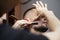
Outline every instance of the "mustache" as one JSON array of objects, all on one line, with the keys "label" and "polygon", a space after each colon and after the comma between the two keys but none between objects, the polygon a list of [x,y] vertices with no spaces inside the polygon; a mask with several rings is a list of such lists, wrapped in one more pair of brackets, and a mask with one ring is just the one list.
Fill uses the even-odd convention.
[{"label": "mustache", "polygon": [[35,27],[34,29],[39,32],[45,32],[49,29],[48,28],[44,26],[39,26],[41,27]]}]

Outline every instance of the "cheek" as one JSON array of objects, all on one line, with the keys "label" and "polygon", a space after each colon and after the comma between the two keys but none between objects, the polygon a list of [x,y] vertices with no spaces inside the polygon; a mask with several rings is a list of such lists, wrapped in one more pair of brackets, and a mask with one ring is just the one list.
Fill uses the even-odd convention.
[{"label": "cheek", "polygon": [[41,25],[43,26],[47,26],[47,20],[41,20]]},{"label": "cheek", "polygon": [[47,21],[43,21],[45,22],[42,22],[42,26],[47,26]]},{"label": "cheek", "polygon": [[41,26],[48,26],[46,24],[42,24]]}]

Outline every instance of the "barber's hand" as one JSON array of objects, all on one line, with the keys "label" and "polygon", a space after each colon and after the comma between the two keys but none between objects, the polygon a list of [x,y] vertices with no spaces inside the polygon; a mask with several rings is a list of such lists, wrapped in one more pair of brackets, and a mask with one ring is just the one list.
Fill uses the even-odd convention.
[{"label": "barber's hand", "polygon": [[7,19],[6,15],[8,14],[4,13],[1,17],[2,19],[7,20]]},{"label": "barber's hand", "polygon": [[53,16],[54,15],[53,11],[49,10],[48,10],[46,2],[44,5],[41,1],[36,1],[36,5],[35,3],[33,4],[36,8],[38,13],[38,16],[34,19],[36,19],[40,16],[44,16],[48,18],[50,18],[48,17],[52,15]]},{"label": "barber's hand", "polygon": [[26,20],[19,20],[17,21],[16,21],[14,25],[12,27],[16,29],[23,27],[21,26],[24,25],[22,26],[27,26],[27,24],[29,24],[33,23]]},{"label": "barber's hand", "polygon": [[43,13],[44,11],[48,11],[46,2],[44,5],[41,1],[36,1],[36,5],[35,3],[33,4],[36,8],[39,14]]},{"label": "barber's hand", "polygon": [[33,5],[34,6],[35,6],[38,13],[38,15],[35,19],[34,17],[34,20],[38,18],[40,16],[46,16],[47,12],[48,14],[47,4],[46,3],[44,4],[40,1],[36,1],[36,5],[34,2]]},{"label": "barber's hand", "polygon": [[3,20],[6,20],[6,14],[3,14],[0,18],[0,24],[4,23],[3,22]]}]

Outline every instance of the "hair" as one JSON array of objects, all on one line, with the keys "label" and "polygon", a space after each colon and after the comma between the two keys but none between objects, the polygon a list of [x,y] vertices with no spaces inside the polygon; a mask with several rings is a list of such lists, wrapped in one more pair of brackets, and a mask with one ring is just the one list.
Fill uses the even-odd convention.
[{"label": "hair", "polygon": [[24,18],[27,13],[28,12],[33,9],[35,9],[35,7],[31,7],[33,8],[30,8],[24,12],[23,16],[23,20]]},{"label": "hair", "polygon": [[11,9],[20,1],[18,0],[0,0],[0,16],[4,15],[3,14],[8,12],[12,10]]}]

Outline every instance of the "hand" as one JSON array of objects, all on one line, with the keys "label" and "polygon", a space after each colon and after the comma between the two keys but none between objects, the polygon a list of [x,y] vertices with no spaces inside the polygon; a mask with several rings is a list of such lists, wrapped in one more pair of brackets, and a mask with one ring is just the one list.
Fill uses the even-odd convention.
[{"label": "hand", "polygon": [[45,11],[48,11],[46,2],[43,6],[43,3],[40,1],[36,1],[36,5],[35,3],[33,4],[36,8],[39,14],[40,14]]},{"label": "hand", "polygon": [[6,14],[7,15],[6,13],[2,15],[1,18],[5,20],[7,20]]},{"label": "hand", "polygon": [[[28,26],[26,25],[29,24],[33,23],[26,20],[19,20],[17,21],[16,21],[14,25],[13,24],[12,28],[17,29],[19,29],[24,26]],[[22,27],[22,25],[23,25],[23,26]]]},{"label": "hand", "polygon": [[38,16],[34,19],[36,19],[40,16],[44,16],[48,18],[50,17],[48,16],[54,15],[53,11],[49,10],[48,10],[46,2],[44,5],[41,1],[36,1],[36,5],[35,2],[33,5],[35,6],[38,13]]}]

